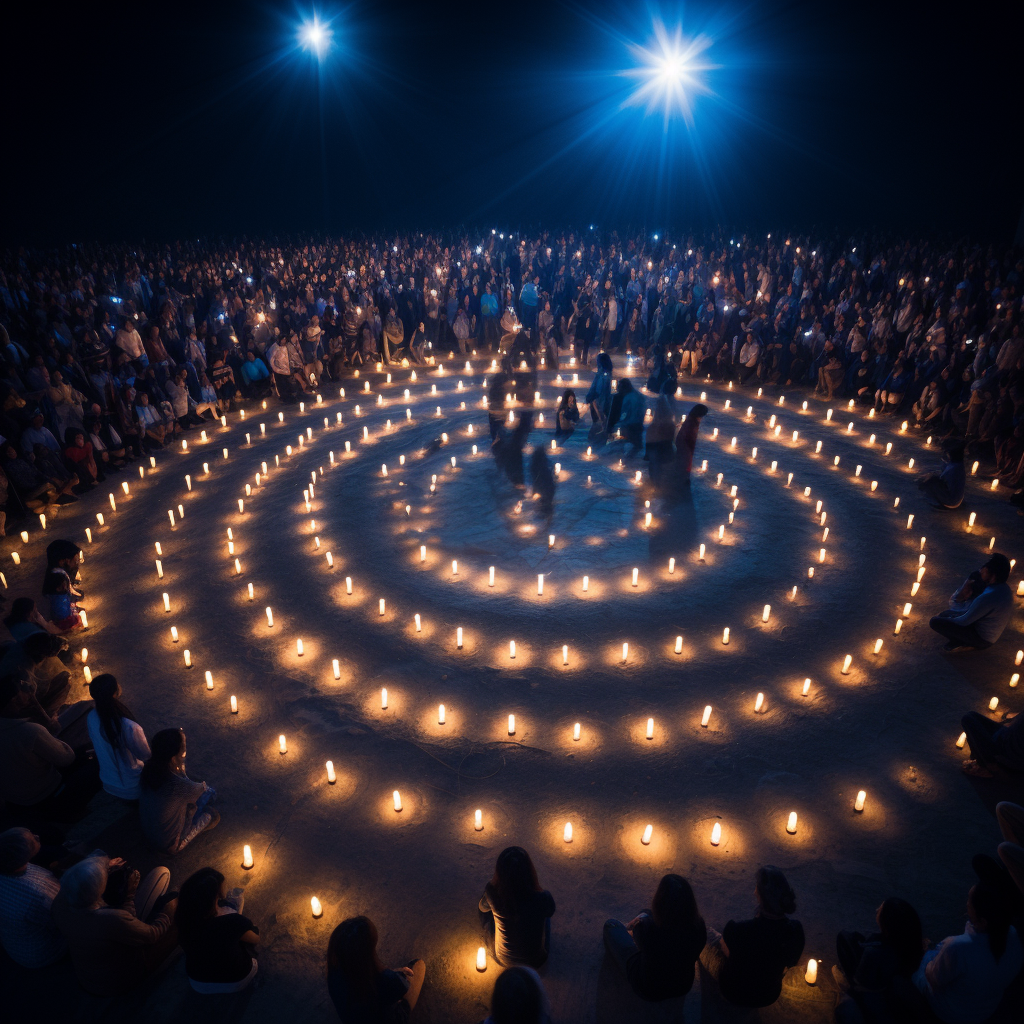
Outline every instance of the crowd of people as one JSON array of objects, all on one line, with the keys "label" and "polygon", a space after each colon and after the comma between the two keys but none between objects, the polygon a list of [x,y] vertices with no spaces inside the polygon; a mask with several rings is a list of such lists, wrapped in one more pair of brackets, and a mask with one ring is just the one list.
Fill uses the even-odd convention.
[{"label": "crowd of people", "polygon": [[[489,378],[488,405],[495,458],[516,485],[525,482],[523,448],[535,423],[532,409],[507,424],[507,397],[531,392],[539,366],[596,366],[585,398],[566,388],[554,416],[555,438],[568,438],[589,417],[589,442],[645,453],[654,487],[666,492],[687,486],[706,406],[677,410],[676,388],[687,375],[752,387],[812,388],[826,400],[851,399],[941,438],[949,466],[920,483],[935,505],[954,508],[963,500],[965,453],[1021,496],[1024,483],[1024,340],[1021,336],[1023,262],[1014,254],[964,245],[709,235],[665,238],[573,231],[521,235],[487,232],[288,242],[184,243],[141,249],[97,245],[0,255],[0,356],[4,361],[0,443],[0,528],[30,512],[49,516],[134,460],[238,405],[270,397],[290,403],[367,361],[419,364],[457,352],[500,349],[501,368]],[[116,995],[152,976],[180,945],[191,987],[198,993],[240,992],[257,978],[259,929],[215,867],[202,868],[173,891],[167,866],[142,876],[121,858],[67,844],[63,827],[83,817],[99,789],[136,808],[139,834],[168,859],[217,826],[216,791],[186,773],[186,733],[179,727],[147,735],[114,675],[93,677],[88,701],[71,702],[67,635],[79,629],[86,595],[78,546],[61,539],[50,543],[40,595],[15,597],[4,620],[13,640],[0,655],[0,787],[8,829],[0,834],[0,939],[10,958],[29,969],[70,957],[80,984],[90,994]],[[1019,933],[1024,885],[1024,808],[1001,802],[999,857],[977,856],[964,933],[930,945],[914,907],[893,896],[878,907],[876,931],[838,933],[835,975],[846,1020],[982,1022],[992,1014],[1023,964]],[[637,997],[653,1002],[685,996],[699,968],[704,991],[740,1008],[771,1005],[780,997],[784,972],[801,961],[804,943],[793,891],[780,870],[764,865],[755,876],[756,915],[716,930],[705,922],[687,879],[669,873],[634,920],[604,925],[607,953]],[[504,850],[478,904],[484,946],[503,970],[494,985],[490,1023],[534,1024],[551,1018],[539,970],[553,954],[550,921],[556,907],[526,850]],[[355,916],[333,930],[326,952],[327,990],[346,1024],[409,1019],[427,975],[423,959],[390,971],[377,957],[378,932],[371,919]],[[997,554],[962,586],[932,625],[954,647],[990,647],[1010,621],[1009,560]],[[963,770],[980,778],[1024,768],[1019,717],[998,722],[973,712],[962,721],[971,756]],[[556,482],[541,443],[529,459],[533,489],[550,513]],[[613,355],[626,361],[627,373],[613,386]],[[631,380],[642,375],[653,408]]]}]

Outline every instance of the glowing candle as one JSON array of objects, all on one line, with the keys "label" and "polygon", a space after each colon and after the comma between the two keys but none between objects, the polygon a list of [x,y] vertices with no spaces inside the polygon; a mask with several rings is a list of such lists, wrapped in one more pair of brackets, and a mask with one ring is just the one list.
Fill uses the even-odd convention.
[{"label": "glowing candle", "polygon": [[323,912],[320,900],[315,895],[311,899],[312,916],[315,918],[320,918]]},{"label": "glowing candle", "polygon": [[1020,666],[1024,660],[1024,650],[1018,650],[1016,654],[1014,662],[1015,666]]},{"label": "glowing candle", "polygon": [[871,481],[870,489],[873,493],[877,488],[877,482],[878,481],[875,480]]},{"label": "glowing candle", "polygon": [[789,813],[786,829],[789,834],[795,834],[797,830],[797,812],[793,811]]},{"label": "glowing candle", "polygon": [[[238,504],[239,514],[243,513],[244,505],[244,499],[240,498],[238,500]],[[308,507],[308,501],[307,503],[307,509]]]},{"label": "glowing candle", "polygon": [[755,713],[762,713],[764,710],[764,694],[760,692],[756,696],[754,709]]},{"label": "glowing candle", "polygon": [[722,641],[723,645],[728,645],[729,641],[730,630],[729,627],[725,627],[723,632],[723,636]]},{"label": "glowing candle", "polygon": [[907,521],[907,529],[910,529],[912,526],[914,515],[910,514]]},{"label": "glowing candle", "polygon": [[834,459],[834,466],[838,466],[840,463],[840,456],[835,456]]},{"label": "glowing candle", "polygon": [[439,704],[438,713],[438,725],[445,725],[445,704]]},{"label": "glowing candle", "polygon": [[911,596],[913,597],[917,595],[920,586],[919,582],[915,581],[912,585],[911,592]]},{"label": "glowing candle", "polygon": [[628,655],[628,642],[623,643],[622,652],[622,662],[624,665],[627,661]]},{"label": "glowing candle", "polygon": [[385,613],[385,599],[380,597],[379,602],[379,615],[384,617]]},{"label": "glowing candle", "polygon": [[279,734],[279,751],[281,755],[285,755],[287,751],[286,738],[284,734]]},{"label": "glowing candle", "polygon": [[457,627],[457,645],[458,649],[462,649],[463,645],[463,631],[462,627]]},{"label": "glowing candle", "polygon": [[223,457],[225,460],[228,459],[228,451],[227,447],[222,449]]},{"label": "glowing candle", "polygon": [[[170,522],[171,527],[174,528],[175,522],[173,510],[168,510],[168,514]],[[101,514],[97,514],[97,518],[100,519]],[[99,524],[102,525],[102,520]]]},{"label": "glowing candle", "polygon": [[304,653],[303,642],[301,638],[297,638],[297,655],[301,657]]},{"label": "glowing candle", "polygon": [[754,448],[753,446],[751,453],[751,457],[752,459],[756,460],[758,450],[756,446]]},{"label": "glowing candle", "polygon": [[808,568],[807,573],[809,579],[813,578],[814,574],[814,567],[812,566]]},{"label": "glowing candle", "polygon": [[778,465],[777,461],[772,461],[771,465],[770,470],[773,474],[776,470]]},{"label": "glowing candle", "polygon": [[968,533],[972,529],[975,523],[976,519],[976,512],[971,512],[969,517],[968,524]]},{"label": "glowing candle", "polygon": [[88,543],[92,544],[92,533],[91,528],[86,528],[85,531]]},{"label": "glowing candle", "polygon": [[790,592],[790,599],[795,600],[797,595],[798,589],[795,584]]},{"label": "glowing candle", "polygon": [[643,845],[649,845],[652,838],[653,828],[652,824],[647,824],[644,830],[641,840]]},{"label": "glowing candle", "polygon": [[634,588],[638,586],[638,568],[633,568],[632,573],[632,585]]},{"label": "glowing candle", "polygon": [[699,545],[699,560],[704,562],[705,558],[706,547],[703,543]]},{"label": "glowing candle", "polygon": [[563,832],[563,838],[565,843],[571,843],[573,839],[573,828],[571,822],[566,822]]},{"label": "glowing candle", "polygon": [[568,646],[563,644],[562,649],[563,665],[566,666],[568,665]]},{"label": "glowing candle", "polygon": [[880,638],[876,639],[874,647],[874,654],[877,655],[881,652],[883,644],[883,640]]},{"label": "glowing candle", "polygon": [[209,690],[213,690],[213,677],[211,671],[207,670],[205,673],[206,688]]},{"label": "glowing candle", "polygon": [[787,481],[786,486],[788,487],[791,483],[793,478],[793,474],[791,471],[787,476]]},{"label": "glowing candle", "polygon": [[966,732],[961,732],[956,742],[956,747],[961,750],[964,746],[966,741]]},{"label": "glowing candle", "polygon": [[990,711],[994,711],[998,708],[999,698],[997,697],[992,697],[990,701],[988,706]]},{"label": "glowing candle", "polygon": [[768,622],[770,617],[771,607],[769,604],[766,604],[763,610],[762,621],[766,623]]},{"label": "glowing candle", "polygon": [[513,736],[515,733],[515,717],[513,713],[508,716],[508,735]]},{"label": "glowing candle", "polygon": [[242,569],[241,568],[240,562],[238,558],[235,558],[234,562],[236,574],[241,574]]},{"label": "glowing candle", "polygon": [[[81,624],[83,629],[88,629],[88,624],[87,615],[84,610],[80,610],[80,616]],[[7,582],[4,582],[5,587]]]},{"label": "glowing candle", "polygon": [[842,670],[842,674],[849,674],[849,671],[852,664],[852,655],[847,654],[844,659]]},{"label": "glowing candle", "polygon": [[805,975],[805,981],[810,985],[815,985],[817,978],[817,972],[818,966],[817,961],[813,959],[809,959]]},{"label": "glowing candle", "polygon": [[458,564],[457,560],[452,560],[452,575],[454,576],[458,575]]},{"label": "glowing candle", "polygon": [[177,628],[174,626],[170,627],[170,631],[172,642],[178,642],[179,637]]},{"label": "glowing candle", "polygon": [[250,845],[247,844],[243,846],[243,856],[242,867],[245,869],[252,869],[254,862]]},{"label": "glowing candle", "polygon": [[235,695],[231,695],[229,703],[231,714],[238,714],[238,704],[237,699]]},{"label": "glowing candle", "polygon": [[186,648],[183,653],[184,653],[184,662],[186,668],[191,668],[192,666],[190,651]]},{"label": "glowing candle", "polygon": [[802,695],[806,697],[809,693],[811,682],[810,678],[805,678],[802,689]]},{"label": "glowing candle", "polygon": [[646,735],[646,739],[653,740],[654,734],[654,721],[653,717],[647,719]]},{"label": "glowing candle", "polygon": [[909,603],[905,603],[903,610],[903,618],[909,618],[912,607],[912,604],[908,602]]},{"label": "glowing candle", "polygon": [[825,559],[826,555],[826,549],[822,547],[819,551],[819,563],[823,563]]},{"label": "glowing candle", "polygon": [[712,711],[712,705],[707,705],[704,710],[701,722],[701,726],[706,728],[708,726]]},{"label": "glowing candle", "polygon": [[720,524],[718,532],[718,538],[721,542],[724,538],[724,531],[725,527],[724,524]]}]

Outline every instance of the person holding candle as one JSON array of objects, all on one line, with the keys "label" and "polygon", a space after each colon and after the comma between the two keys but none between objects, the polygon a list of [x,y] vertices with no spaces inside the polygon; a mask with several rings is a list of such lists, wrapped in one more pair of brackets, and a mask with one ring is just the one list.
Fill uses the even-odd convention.
[{"label": "person holding candle", "polygon": [[256,977],[258,965],[251,949],[259,943],[259,929],[249,918],[242,916],[243,890],[236,888],[228,892],[223,874],[210,866],[193,873],[182,885],[174,918],[181,944],[186,956],[186,971],[191,987],[200,994],[226,994],[240,991],[250,985]]},{"label": "person holding candle", "polygon": [[502,851],[497,860],[493,878],[487,884],[478,904],[485,932],[485,944],[496,962],[504,966],[517,965],[540,967],[547,961],[550,944],[550,919],[555,912],[555,902],[549,891],[541,888],[535,867],[527,851],[516,845]]},{"label": "person holding candle", "polygon": [[733,1005],[747,1007],[768,1007],[780,997],[784,972],[800,961],[804,946],[804,933],[801,924],[787,916],[796,910],[795,894],[782,872],[773,866],[762,866],[755,875],[756,914],[752,919],[738,922],[730,920],[720,934],[709,926],[706,945],[700,956],[702,966],[718,983],[722,996]]},{"label": "person holding candle", "polygon": [[1007,582],[1010,571],[1010,561],[1004,554],[996,553],[981,567],[980,574],[983,589],[963,608],[963,588],[954,595],[953,607],[931,618],[929,626],[948,640],[944,650],[987,649],[997,641],[1010,621],[1013,611],[1013,593]]},{"label": "person holding candle", "polygon": [[646,1001],[660,1001],[685,996],[693,986],[695,965],[707,940],[707,928],[701,916],[690,883],[678,874],[667,874],[662,878],[654,895],[650,910],[644,910],[627,925],[610,918],[604,925],[604,944],[637,995]]},{"label": "person holding candle", "polygon": [[138,800],[140,795],[140,779],[144,764],[151,756],[151,751],[142,727],[132,719],[131,711],[120,701],[121,689],[116,678],[107,672],[94,678],[88,686],[95,705],[87,717],[87,727],[99,766],[100,780],[106,792],[120,799],[132,801]]},{"label": "person holding candle", "polygon": [[947,938],[924,954],[923,961],[913,976],[913,982],[936,1018],[946,1024],[982,1024],[996,1011],[1007,988],[1021,970],[1024,958],[1020,937],[1011,923],[1011,909],[1000,888],[988,881],[981,881],[969,890],[967,901],[967,924],[962,934]]},{"label": "person holding candle", "polygon": [[877,932],[866,936],[858,932],[842,930],[837,937],[837,965],[831,970],[839,989],[855,1002],[875,1021],[898,1020],[913,1003],[915,992],[910,980],[921,961],[924,949],[923,931],[919,915],[909,903],[899,898],[891,897],[883,901],[876,911]]},{"label": "person holding candle", "polygon": [[415,1008],[425,979],[425,962],[419,958],[396,970],[383,968],[377,953],[378,933],[376,926],[368,917],[360,916],[344,920],[330,935],[327,952],[327,981],[329,995],[343,1024],[398,1024],[407,1022]]},{"label": "person holding candle", "polygon": [[216,792],[204,782],[193,782],[185,773],[186,737],[182,729],[167,729],[159,732],[152,738],[150,758],[146,761],[139,778],[140,786],[139,811],[143,833],[153,846],[170,855],[179,853],[202,832],[216,827],[220,819],[219,813],[208,805]]},{"label": "person holding candle", "polygon": [[52,918],[67,940],[79,984],[91,995],[105,997],[121,994],[139,984],[158,969],[177,945],[177,932],[173,925],[177,894],[169,892],[170,871],[165,867],[156,868],[143,879],[119,858],[110,859],[100,850],[68,869],[62,878],[60,891],[52,903]]}]

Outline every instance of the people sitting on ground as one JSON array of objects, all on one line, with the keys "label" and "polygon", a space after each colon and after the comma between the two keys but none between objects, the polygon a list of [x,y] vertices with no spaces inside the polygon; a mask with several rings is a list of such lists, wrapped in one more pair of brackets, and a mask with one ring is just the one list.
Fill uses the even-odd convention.
[{"label": "people sitting on ground", "polygon": [[560,399],[556,415],[556,426],[555,435],[556,439],[562,439],[570,437],[578,425],[580,416],[575,393],[573,389],[566,389]]},{"label": "people sitting on ground", "polygon": [[992,778],[996,767],[1015,773],[1024,772],[1024,718],[1016,713],[1007,713],[1003,722],[993,720],[980,713],[971,711],[965,714],[961,721],[971,756],[960,765],[965,774],[978,778]]},{"label": "people sitting on ground", "polygon": [[481,1024],[551,1024],[550,1005],[541,980],[536,971],[528,967],[518,966],[505,969],[497,978],[492,995],[490,1014]]},{"label": "people sitting on ground", "polygon": [[60,729],[60,723],[51,721],[49,728],[30,717],[34,695],[17,675],[0,677],[0,797],[7,801],[9,810],[16,821],[48,820],[68,822],[79,820],[88,802],[100,787],[96,760],[87,752],[76,753],[75,748],[52,734]]},{"label": "people sitting on ground", "polygon": [[425,963],[419,959],[411,961],[405,966],[394,970],[383,968],[377,953],[378,933],[376,926],[368,917],[359,916],[344,920],[331,934],[327,951],[327,981],[329,994],[342,1024],[378,1024],[382,1022],[406,1022],[415,1008],[425,979]]},{"label": "people sitting on ground", "polygon": [[918,481],[918,486],[936,507],[950,509],[959,507],[964,499],[966,484],[966,475],[964,465],[964,449],[962,444],[956,443],[947,448],[942,455],[946,463],[941,473],[923,475]]},{"label": "people sitting on ground", "polygon": [[882,1024],[894,1024],[903,1019],[913,1019],[914,992],[911,978],[921,962],[924,949],[922,925],[916,910],[904,899],[891,897],[884,900],[875,913],[878,931],[867,935],[852,931],[840,931],[837,937],[837,963],[832,972],[840,991],[852,998],[869,1018]]},{"label": "people sitting on ground", "polygon": [[177,854],[205,830],[215,828],[220,819],[219,813],[209,805],[216,792],[205,783],[192,781],[185,772],[186,738],[182,729],[167,729],[154,734],[151,743],[151,756],[145,763],[140,776],[139,816],[143,834],[154,847],[169,855]]},{"label": "people sitting on ground", "polygon": [[84,596],[76,584],[81,558],[81,549],[70,540],[58,539],[47,546],[47,564],[41,592],[49,601],[49,618],[61,632],[68,632],[80,626],[81,620],[76,602]]},{"label": "people sitting on ground", "polygon": [[923,961],[913,977],[914,983],[937,1019],[945,1024],[982,1024],[997,1010],[1006,989],[1020,971],[1024,958],[1020,937],[1012,925],[1009,907],[1000,890],[990,883],[982,881],[970,889],[967,900],[967,924],[962,934],[947,938],[924,954]]},{"label": "people sitting on ground", "polygon": [[4,623],[13,638],[17,641],[23,641],[33,633],[60,633],[59,628],[44,618],[31,598],[22,596],[17,598],[12,602],[9,614],[4,618]]},{"label": "people sitting on ground", "polygon": [[64,457],[68,464],[74,468],[74,472],[80,480],[80,490],[90,490],[96,483],[107,479],[97,463],[92,444],[87,438],[83,429],[76,427],[71,427],[66,431],[65,438]]},{"label": "people sitting on ground", "polygon": [[527,851],[517,845],[507,848],[498,856],[493,877],[487,884],[479,901],[486,946],[496,962],[503,966],[516,965],[539,967],[547,961],[550,945],[550,918],[555,912],[555,901],[549,892],[541,887],[534,864]]},{"label": "people sitting on ground", "polygon": [[177,945],[177,932],[172,923],[176,905],[176,894],[168,892],[171,872],[165,867],[157,867],[143,878],[120,858],[109,859],[101,850],[72,866],[62,877],[60,890],[52,905],[52,918],[67,941],[79,984],[90,994],[103,997],[118,995],[138,985],[158,969]]},{"label": "people sitting on ground", "polygon": [[121,700],[122,690],[113,674],[105,673],[93,678],[88,687],[95,706],[87,715],[88,733],[96,755],[102,785],[106,792],[120,799],[132,801],[138,800],[140,795],[140,779],[144,764],[152,754],[142,727],[133,720],[132,713]]},{"label": "people sitting on ground", "polygon": [[626,925],[612,918],[604,926],[605,945],[637,996],[648,1001],[659,1001],[684,996],[693,986],[695,965],[707,940],[707,928],[701,916],[690,883],[678,874],[667,874],[662,878],[654,895],[650,910],[644,910]]},{"label": "people sitting on ground", "polygon": [[182,885],[174,918],[180,944],[186,955],[186,973],[192,988],[202,994],[221,994],[237,992],[247,987],[256,977],[258,965],[251,951],[259,942],[259,929],[250,919],[242,915],[243,890],[235,888],[228,892],[223,874],[210,866],[193,873]]},{"label": "people sitting on ground", "polygon": [[70,674],[61,658],[66,648],[66,642],[59,636],[46,632],[37,632],[27,636],[25,640],[10,646],[0,661],[0,675],[13,674],[19,677],[32,698],[28,704],[29,717],[49,728],[67,700],[70,690]]},{"label": "people sitting on ground", "polygon": [[929,624],[932,629],[948,639],[943,650],[987,649],[997,641],[1010,621],[1013,610],[1013,593],[1007,582],[1010,571],[1010,561],[1004,554],[996,553],[980,569],[980,591],[976,584],[972,587],[970,604],[963,608],[964,586],[953,595],[950,608],[931,618]]},{"label": "people sitting on ground", "polygon": [[31,862],[41,850],[39,838],[27,828],[15,827],[0,834],[0,943],[12,960],[24,968],[41,968],[56,962],[66,953],[67,943],[51,918],[51,906],[60,889],[60,881],[50,871]]},{"label": "people sitting on ground", "polygon": [[784,972],[799,962],[804,948],[804,933],[801,924],[787,916],[796,910],[795,894],[781,871],[772,865],[758,868],[755,878],[755,895],[758,905],[754,919],[737,922],[730,919],[721,934],[709,926],[706,945],[700,957],[702,965],[718,983],[722,996],[732,1004],[745,1007],[768,1007],[780,997]]}]

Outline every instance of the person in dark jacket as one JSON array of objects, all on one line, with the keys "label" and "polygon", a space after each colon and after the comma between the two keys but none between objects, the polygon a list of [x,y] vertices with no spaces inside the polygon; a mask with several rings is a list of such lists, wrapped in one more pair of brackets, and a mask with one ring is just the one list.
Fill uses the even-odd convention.
[{"label": "person in dark jacket", "polygon": [[728,1002],[742,1007],[762,1007],[771,1005],[780,997],[784,972],[800,960],[804,946],[804,932],[800,923],[789,919],[787,915],[795,911],[796,901],[795,894],[780,869],[770,866],[759,867],[755,880],[755,894],[758,904],[755,916],[747,921],[729,921],[721,934],[709,927],[706,946],[700,958],[704,967],[718,982],[721,993]]},{"label": "person in dark jacket", "polygon": [[535,867],[527,851],[520,847],[514,846],[505,849],[498,857],[493,878],[487,884],[479,902],[479,910],[482,915],[488,949],[496,961],[503,966],[519,965],[539,967],[547,961],[550,943],[550,919],[556,908],[550,892],[541,888]]},{"label": "person in dark jacket", "polygon": [[694,980],[694,967],[706,942],[707,930],[689,883],[676,873],[663,876],[655,893],[650,910],[643,911],[627,925],[613,919],[608,920],[604,927],[604,943],[635,993],[644,1000],[659,1001],[683,996],[690,991]]}]

